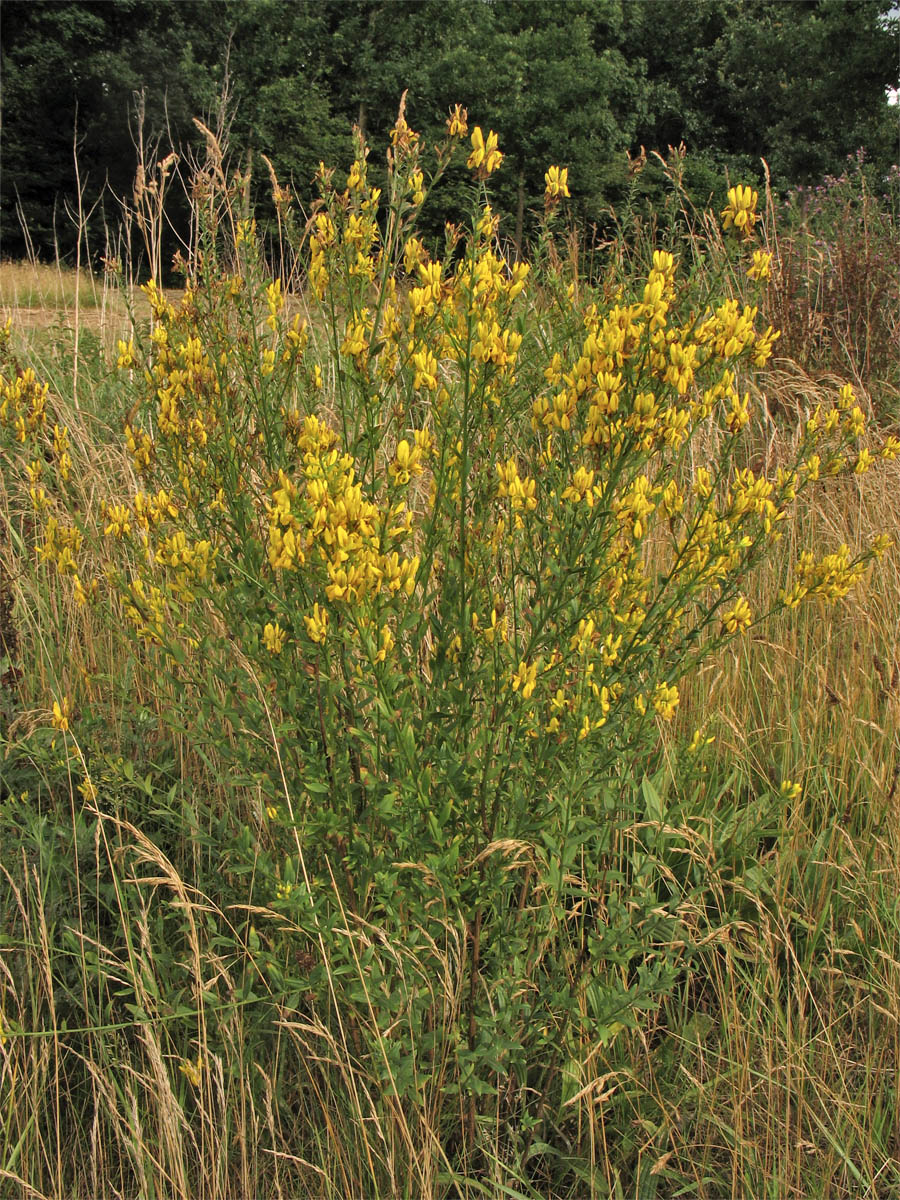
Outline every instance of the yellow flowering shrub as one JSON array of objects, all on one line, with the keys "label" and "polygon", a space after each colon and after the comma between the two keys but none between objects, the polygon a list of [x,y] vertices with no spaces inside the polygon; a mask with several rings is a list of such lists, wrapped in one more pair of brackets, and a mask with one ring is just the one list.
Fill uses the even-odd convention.
[{"label": "yellow flowering shrub", "polygon": [[[222,787],[257,788],[267,825],[251,852],[265,902],[312,934],[322,913],[316,879],[339,878],[345,907],[365,918],[427,923],[440,911],[462,919],[484,994],[472,992],[486,1041],[558,1020],[555,1010],[527,1022],[528,988],[495,1005],[511,953],[542,966],[571,1026],[625,1022],[672,978],[673,964],[647,951],[660,928],[672,946],[677,920],[627,857],[622,796],[657,754],[661,725],[677,719],[680,681],[719,646],[765,618],[746,600],[746,579],[781,537],[790,510],[805,490],[898,452],[865,444],[865,416],[848,386],[796,430],[794,459],[764,474],[747,453],[758,415],[751,380],[768,363],[778,336],[754,307],[724,294],[699,302],[674,254],[657,249],[645,273],[610,295],[575,278],[547,278],[504,251],[485,182],[504,164],[496,132],[471,131],[469,233],[451,230],[441,252],[416,237],[415,215],[468,134],[467,112],[454,108],[433,168],[402,113],[391,133],[386,188],[372,186],[363,142],[341,188],[323,165],[319,205],[306,225],[306,292],[301,298],[268,276],[253,222],[242,222],[229,257],[208,256],[176,305],[151,281],[152,331],[117,345],[132,481],[128,494],[97,503],[98,540],[90,546],[62,503],[75,449],[48,413],[47,388],[28,371],[0,379],[0,428],[5,443],[19,446],[35,511],[37,556],[81,604],[107,602],[151,665],[178,682],[175,723],[221,772]],[[773,607],[840,599],[885,546],[881,540],[857,553],[800,554]],[[634,902],[601,928],[584,915],[601,901],[597,880],[634,878]],[[732,187],[723,220],[749,242],[758,219],[756,192]],[[570,189],[566,168],[547,168],[547,221]],[[559,945],[575,928],[585,947],[574,983]],[[508,1042],[506,1066],[521,1068],[541,1039]],[[57,699],[51,721],[64,733],[75,718]],[[764,280],[769,260],[755,251],[749,271]],[[696,756],[706,740],[698,729],[684,749]],[[512,846],[528,873],[500,861]]]},{"label": "yellow flowering shrub", "polygon": [[[216,665],[212,628],[225,630],[271,685],[274,705],[321,731],[296,762],[296,784],[326,780],[331,804],[347,822],[347,847],[359,870],[377,854],[374,843],[354,849],[360,805],[376,844],[379,807],[400,788],[412,789],[406,829],[389,833],[412,854],[438,788],[441,841],[474,850],[485,837],[524,835],[545,819],[573,743],[598,779],[678,711],[678,679],[722,637],[740,635],[765,614],[752,612],[739,583],[777,539],[797,494],[820,478],[869,468],[862,413],[849,387],[806,421],[793,463],[768,478],[741,464],[740,442],[754,422],[748,378],[768,361],[778,331],[760,326],[757,309],[725,296],[701,309],[688,305],[674,254],[657,249],[644,280],[609,304],[571,285],[550,320],[530,286],[530,265],[502,253],[483,181],[503,164],[497,136],[474,127],[468,163],[475,179],[471,232],[460,253],[435,258],[414,234],[415,212],[467,129],[465,111],[454,109],[435,178],[425,181],[421,141],[401,115],[392,133],[388,195],[370,185],[363,143],[340,192],[322,166],[320,207],[308,225],[308,296],[324,313],[310,325],[277,279],[265,278],[254,222],[240,223],[234,262],[191,279],[177,306],[152,281],[145,289],[155,320],[150,338],[119,341],[117,364],[134,396],[125,435],[138,484],[128,502],[100,503],[106,567],[82,572],[82,532],[49,507],[38,464],[30,468],[32,497],[42,520],[38,555],[69,580],[80,603],[112,584],[137,638],[162,648],[188,677]],[[66,430],[47,419],[47,388],[28,370],[0,383],[0,423],[14,442],[45,446],[63,483],[72,465]],[[858,579],[868,557],[841,549],[817,562],[802,554],[779,599],[790,608],[809,596],[837,599]],[[437,713],[448,714],[466,795],[435,776]],[[755,191],[732,187],[722,221],[750,239],[757,220]],[[719,461],[690,471],[687,452],[698,431],[718,430]],[[521,821],[509,809],[513,773],[532,778],[537,798]],[[568,171],[552,165],[545,176],[554,203],[568,195]],[[469,723],[484,731],[480,750],[456,741]],[[753,250],[750,273],[763,279],[769,256]],[[350,751],[341,727],[350,720],[362,741]],[[394,727],[389,710],[415,716]],[[297,687],[312,673],[318,690]]]}]

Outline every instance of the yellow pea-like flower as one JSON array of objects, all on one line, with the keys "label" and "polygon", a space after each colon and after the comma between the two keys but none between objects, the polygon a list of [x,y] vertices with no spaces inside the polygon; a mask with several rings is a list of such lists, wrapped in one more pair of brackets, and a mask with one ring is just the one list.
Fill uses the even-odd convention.
[{"label": "yellow pea-like flower", "polygon": [[267,650],[274,655],[280,654],[284,646],[286,639],[286,632],[277,621],[274,624],[270,622],[266,623],[263,633],[263,642]]},{"label": "yellow pea-like flower", "polygon": [[743,597],[738,597],[731,609],[723,613],[722,617],[723,627],[728,633],[745,632],[750,626],[752,622],[752,613],[747,600]]},{"label": "yellow pea-like flower", "polygon": [[750,237],[758,218],[756,210],[758,202],[758,192],[747,186],[738,185],[729,189],[728,194],[728,204],[721,214],[725,231],[732,226],[744,237]]},{"label": "yellow pea-like flower", "polygon": [[568,168],[561,168],[557,166],[550,166],[545,174],[545,199],[549,201],[570,197],[568,186]]},{"label": "yellow pea-like flower", "polygon": [[476,126],[471,136],[472,151],[469,157],[467,164],[470,169],[476,169],[485,176],[489,175],[500,167],[504,155],[499,151],[497,134],[491,130],[485,140],[480,126]]},{"label": "yellow pea-like flower", "polygon": [[323,643],[326,637],[329,624],[328,612],[315,603],[312,615],[304,615],[304,620],[310,639],[317,643]]},{"label": "yellow pea-like flower", "polygon": [[54,700],[52,707],[52,712],[51,723],[52,727],[62,732],[68,731],[71,712],[70,702],[68,698],[64,696],[61,702]]}]

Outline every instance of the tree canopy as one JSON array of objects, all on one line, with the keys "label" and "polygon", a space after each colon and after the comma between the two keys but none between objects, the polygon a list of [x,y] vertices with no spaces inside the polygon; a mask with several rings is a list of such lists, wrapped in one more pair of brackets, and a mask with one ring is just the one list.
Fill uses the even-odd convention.
[{"label": "tree canopy", "polygon": [[681,143],[713,167],[757,171],[765,156],[778,186],[815,181],[862,145],[885,171],[896,155],[896,128],[884,89],[897,85],[897,20],[890,0],[436,0],[3,0],[0,8],[2,131],[0,190],[0,254],[21,257],[30,242],[39,257],[70,253],[75,238],[76,150],[85,208],[93,211],[89,243],[102,250],[100,225],[118,220],[116,197],[129,196],[135,176],[136,98],[143,94],[144,137],[167,149],[189,147],[199,136],[191,118],[211,113],[222,94],[228,95],[231,149],[237,165],[249,165],[263,152],[301,200],[309,200],[318,161],[345,162],[354,123],[376,140],[385,138],[405,90],[410,125],[436,140],[452,103],[467,105],[471,123],[498,130],[506,159],[496,195],[518,236],[527,233],[550,162],[568,166],[574,217],[589,224],[623,194],[627,151],[659,150]]}]

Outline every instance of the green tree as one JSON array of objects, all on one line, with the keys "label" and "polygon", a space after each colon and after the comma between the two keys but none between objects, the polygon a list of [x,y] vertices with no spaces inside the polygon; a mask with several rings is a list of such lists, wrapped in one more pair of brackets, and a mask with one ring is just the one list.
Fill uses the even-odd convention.
[{"label": "green tree", "polygon": [[[189,136],[191,117],[206,108],[211,98],[212,75],[195,53],[203,50],[204,5],[191,2],[163,5],[140,0],[118,0],[114,3],[51,3],[46,0],[5,0],[2,6],[3,152],[0,197],[0,249],[4,255],[22,255],[27,242],[15,209],[20,205],[35,252],[44,257],[70,252],[77,234],[67,211],[77,206],[74,154],[76,146],[86,208],[130,193],[135,173],[134,118],[136,94],[145,92],[145,132],[150,141],[168,132],[177,140]],[[113,201],[106,216],[113,225],[120,216]],[[96,228],[90,245],[99,253],[103,248]],[[103,220],[98,209],[95,226]]]},{"label": "green tree", "polygon": [[334,110],[330,66],[333,55],[329,34],[329,5],[308,3],[285,4],[279,0],[230,0],[218,6],[221,17],[215,22],[222,43],[220,54],[227,52],[228,95],[231,113],[230,138],[232,149],[251,164],[259,151],[271,160],[282,183],[291,183],[305,200],[319,161],[345,157],[350,145],[349,126]]},{"label": "green tree", "polygon": [[863,144],[889,166],[897,147],[885,138],[886,87],[896,83],[898,21],[891,17],[891,0],[657,0],[626,5],[624,49],[628,59],[645,65],[647,109],[638,122],[635,137],[649,148],[663,150],[684,140],[690,152],[703,152],[721,164],[758,165],[759,158],[766,157],[778,184],[810,182],[840,168],[847,155]]},{"label": "green tree", "polygon": [[733,115],[730,150],[740,148],[754,156],[766,156],[778,184],[812,182],[840,169],[848,155],[862,145],[880,157],[888,154],[884,169],[895,159],[896,143],[884,145],[885,88],[898,80],[897,45],[898,21],[889,19],[893,0],[796,0],[792,3],[738,1],[720,41],[722,52],[720,72]]},{"label": "green tree", "polygon": [[[16,210],[20,207],[39,255],[70,252],[76,233],[66,211],[75,205],[74,143],[88,209],[102,199],[111,226],[119,215],[111,196],[129,196],[135,172],[132,116],[135,93],[145,93],[145,133],[184,146],[197,136],[190,118],[205,114],[224,93],[230,100],[230,145],[238,163],[254,165],[255,202],[265,203],[269,184],[257,156],[264,152],[304,204],[310,201],[317,162],[346,162],[354,122],[382,145],[406,91],[408,121],[432,143],[441,136],[448,108],[458,101],[469,108],[470,123],[497,130],[506,159],[493,196],[517,241],[527,237],[542,201],[544,171],[551,162],[570,167],[571,211],[583,224],[598,220],[607,205],[623,196],[627,148],[660,149],[686,141],[696,177],[707,185],[727,167],[745,174],[766,156],[777,184],[808,182],[834,171],[861,144],[884,170],[895,158],[896,139],[884,87],[897,84],[897,18],[886,0],[568,0],[249,0],[71,0],[5,0],[0,8],[3,124],[0,187],[0,253],[17,257],[27,248]],[[452,169],[438,200],[426,199],[422,231],[439,238],[445,216],[459,211],[468,173]],[[93,228],[90,244],[101,251],[100,230]],[[373,179],[385,164],[372,162]]]},{"label": "green tree", "polygon": [[468,104],[470,123],[497,130],[507,160],[495,186],[495,199],[513,217],[516,242],[529,227],[529,213],[542,204],[544,170],[552,163],[570,166],[573,203],[580,216],[587,218],[603,205],[613,157],[629,144],[637,82],[612,38],[598,37],[598,27],[618,22],[618,5],[602,0],[588,0],[565,5],[565,23],[560,23],[560,6],[544,0],[495,0],[490,5],[471,1],[454,4],[440,51],[430,60],[426,85],[433,113],[444,113],[453,101]]}]

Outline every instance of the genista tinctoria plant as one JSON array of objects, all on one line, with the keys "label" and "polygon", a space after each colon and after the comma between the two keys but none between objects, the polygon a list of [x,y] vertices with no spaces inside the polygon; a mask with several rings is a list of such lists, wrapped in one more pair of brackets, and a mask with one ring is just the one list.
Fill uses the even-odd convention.
[{"label": "genista tinctoria plant", "polygon": [[[263,949],[276,982],[299,950],[325,955],[304,984],[326,999],[345,963],[366,974],[365,996],[341,992],[342,1021],[387,1030],[403,1013],[424,1039],[414,1061],[396,1040],[378,1043],[392,1092],[423,1105],[435,1080],[458,1089],[472,1138],[479,1114],[527,1115],[533,1125],[562,1107],[576,1088],[571,1064],[654,1004],[677,977],[692,943],[683,915],[695,886],[643,831],[666,817],[654,788],[634,787],[657,764],[662,728],[679,714],[679,682],[726,641],[743,636],[768,615],[751,608],[745,583],[781,536],[790,509],[809,489],[898,453],[895,438],[871,449],[853,388],[842,387],[795,431],[792,459],[769,474],[751,467],[755,412],[749,381],[765,370],[779,334],[730,294],[701,303],[672,253],[657,249],[645,277],[602,292],[554,267],[509,257],[490,203],[489,178],[503,166],[496,132],[472,129],[457,106],[433,155],[401,115],[391,133],[384,190],[372,185],[364,141],[346,175],[320,167],[318,205],[305,227],[306,285],[301,297],[267,276],[254,221],[242,220],[230,247],[213,225],[177,303],[152,282],[145,289],[153,314],[151,332],[118,346],[132,484],[116,499],[96,500],[93,524],[65,504],[73,452],[64,429],[47,418],[47,389],[28,371],[2,379],[0,429],[33,502],[33,551],[79,605],[104,606],[134,645],[135,669],[172,681],[172,722],[232,804],[221,868],[268,931]],[[773,598],[773,611],[845,595],[886,540],[855,553],[842,545],[821,559],[802,552]],[[470,205],[438,254],[416,236],[416,217],[447,166],[461,152],[471,173]],[[436,1016],[428,988],[409,989],[378,945],[406,944],[425,965],[451,942],[458,946],[459,1000],[451,1016]],[[754,245],[757,193],[735,186],[721,217],[749,278],[765,279],[770,259]],[[544,248],[569,191],[566,168],[547,168]],[[673,767],[687,781],[709,738],[702,727],[684,737]],[[56,737],[71,735],[70,696],[51,697]],[[358,955],[349,927],[370,930]]]}]

